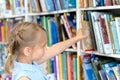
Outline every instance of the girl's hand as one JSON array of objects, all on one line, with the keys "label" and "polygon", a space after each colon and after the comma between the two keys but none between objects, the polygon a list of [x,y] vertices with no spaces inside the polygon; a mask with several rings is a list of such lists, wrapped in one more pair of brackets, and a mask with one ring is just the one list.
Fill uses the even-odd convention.
[{"label": "girl's hand", "polygon": [[83,34],[82,29],[80,27],[77,32],[76,37],[79,41],[80,40],[87,38],[87,35]]}]

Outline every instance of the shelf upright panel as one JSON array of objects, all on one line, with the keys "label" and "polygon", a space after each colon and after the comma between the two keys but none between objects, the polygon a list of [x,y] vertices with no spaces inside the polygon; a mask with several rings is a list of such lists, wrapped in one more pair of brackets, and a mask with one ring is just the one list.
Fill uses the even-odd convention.
[{"label": "shelf upright panel", "polygon": [[[77,80],[82,80],[82,76],[81,73],[82,75],[81,71],[82,71],[81,67],[81,63],[80,54],[81,56],[80,48],[80,44],[82,43],[78,42],[77,43]],[[83,28],[82,27],[80,23],[81,21],[80,17],[81,11],[79,9],[80,2],[79,1],[81,0],[76,0],[76,18],[77,24],[76,22],[77,26],[77,32],[79,28]]]},{"label": "shelf upright panel", "polygon": [[25,14],[25,21],[28,21],[28,16],[29,18],[28,13],[29,13],[28,8],[28,0],[24,0],[24,4],[25,10],[26,11]]}]

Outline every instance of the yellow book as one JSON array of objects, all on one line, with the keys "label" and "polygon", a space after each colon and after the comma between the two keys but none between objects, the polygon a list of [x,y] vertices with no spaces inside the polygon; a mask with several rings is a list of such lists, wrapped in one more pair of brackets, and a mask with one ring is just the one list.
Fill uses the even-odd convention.
[{"label": "yellow book", "polygon": [[77,80],[82,80],[82,69],[81,71],[82,68],[81,59],[79,55],[77,55]]},{"label": "yellow book", "polygon": [[62,77],[63,79],[62,74],[62,58],[61,60],[62,57],[60,53],[58,56],[59,68],[59,77],[60,79],[58,80],[63,80]]},{"label": "yellow book", "polygon": [[115,66],[116,67],[112,67],[112,69],[117,80],[120,80],[120,75],[119,77],[120,73],[119,67],[120,67],[120,66]]},{"label": "yellow book", "polygon": [[23,0],[19,0],[20,2],[20,7],[23,7]]}]

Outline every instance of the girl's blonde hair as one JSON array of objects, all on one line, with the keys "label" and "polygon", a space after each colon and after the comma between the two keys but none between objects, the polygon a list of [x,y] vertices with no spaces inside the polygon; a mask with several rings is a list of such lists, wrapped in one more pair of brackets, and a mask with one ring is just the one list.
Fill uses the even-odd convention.
[{"label": "girl's blonde hair", "polygon": [[11,70],[14,66],[13,65],[13,61],[16,57],[17,59],[18,54],[21,53],[22,53],[22,48],[27,47],[25,46],[34,47],[37,43],[38,45],[38,43],[42,45],[43,42],[46,41],[46,33],[44,29],[39,25],[35,23],[27,22],[22,22],[24,23],[19,23],[13,28],[9,37],[9,39],[7,45],[7,49],[9,54],[8,54],[4,67],[5,73],[10,74],[11,74]]}]

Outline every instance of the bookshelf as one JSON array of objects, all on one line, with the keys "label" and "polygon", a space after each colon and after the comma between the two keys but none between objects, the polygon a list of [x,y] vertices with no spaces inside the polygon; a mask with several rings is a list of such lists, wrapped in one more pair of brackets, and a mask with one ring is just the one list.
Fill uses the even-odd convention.
[{"label": "bookshelf", "polygon": [[[118,10],[120,9],[120,6],[119,5],[114,5],[114,6],[99,6],[99,7],[88,7],[88,8],[80,8],[78,10],[79,11],[79,14],[81,14],[82,11],[100,11],[100,12],[106,12],[107,13],[108,12],[108,13],[111,13],[112,11],[117,11],[119,13],[119,11]],[[85,54],[86,52],[87,54],[95,54],[95,55],[99,55],[99,56],[114,57],[114,58],[120,58],[119,54],[114,54],[114,53],[111,53],[111,54],[104,54],[99,52],[93,51],[93,52],[92,51],[80,51],[81,53],[80,54]],[[78,24],[80,26],[80,24]],[[114,12],[113,13],[114,14]],[[79,16],[80,17],[80,15]],[[110,12],[109,11],[110,11]],[[80,20],[79,20],[80,21]],[[79,23],[80,23],[80,22]]]},{"label": "bookshelf", "polygon": [[[96,49],[92,51],[79,51],[78,53],[82,58],[83,61],[82,64],[84,75],[84,79],[87,80],[109,80],[112,75],[112,79],[111,80],[115,79],[114,80],[120,79],[120,77],[118,78],[119,73],[118,72],[116,76],[115,73],[113,69],[115,66],[110,67],[109,64],[114,64],[110,62],[99,65],[101,66],[105,65],[109,67],[105,68],[105,66],[101,72],[100,70],[96,64],[96,62],[97,61],[92,60],[90,62],[88,60],[88,63],[84,62],[84,59],[88,59],[88,56],[86,57],[85,55],[95,55],[103,58],[101,59],[104,60],[105,60],[105,58],[111,59],[112,58],[116,59],[118,61],[118,65],[120,59],[119,52],[116,51],[119,51],[119,47],[115,45],[119,45],[119,42],[117,40],[118,38],[116,37],[116,39],[113,39],[116,35],[114,34],[113,36],[113,33],[118,34],[117,36],[119,37],[119,34],[118,33],[116,33],[117,31],[118,30],[117,25],[118,25],[115,18],[118,17],[120,12],[119,13],[120,6],[119,6],[120,4],[115,4],[113,3],[110,5],[108,5],[104,2],[111,1],[116,2],[113,0],[101,0],[101,2],[104,1],[101,7],[97,1],[96,1],[97,3],[92,3],[94,4],[98,4],[94,6],[94,5],[89,7],[86,2],[85,1],[87,0],[83,0],[83,3],[83,4],[76,6],[80,8],[77,8],[78,14],[79,18],[82,18],[78,20],[77,25],[78,23],[77,28],[79,25],[82,29],[83,25],[80,25],[83,23],[83,19],[84,20],[89,22],[89,27],[92,28],[91,31],[94,32],[94,39],[97,46],[99,45],[98,49],[96,51]],[[107,38],[109,42],[110,46],[109,47],[111,46],[112,48],[111,50],[107,48],[105,48],[105,39],[106,37],[103,38],[103,32],[102,34],[103,28],[107,30],[105,32],[108,38]],[[87,69],[85,69],[86,66],[90,68],[91,72],[89,73],[88,74]],[[90,74],[94,75],[94,77],[91,77],[90,79]],[[99,50],[99,49],[103,48],[103,52]],[[103,78],[103,75],[101,77],[101,73],[104,74],[105,75]],[[109,76],[110,71],[112,72],[111,76]],[[114,25],[112,24],[115,22],[116,22]],[[110,51],[105,51],[107,49]],[[94,2],[94,0],[90,1],[92,2],[92,1]],[[118,1],[118,3],[120,2],[119,0]],[[83,15],[84,17],[82,20]],[[81,43],[78,44],[82,44],[82,41]],[[101,40],[101,42],[98,41]],[[91,58],[91,57],[89,58],[90,60]],[[93,63],[92,61],[93,61],[95,62]],[[99,62],[97,62],[98,65]],[[107,17],[110,16],[112,17]],[[103,22],[102,24],[100,23]],[[93,39],[93,34],[92,37]],[[87,7],[85,6],[87,5]],[[87,17],[87,19],[85,18]],[[114,31],[116,30],[116,32]],[[99,35],[99,39],[98,37]],[[91,56],[93,57],[95,56]],[[100,60],[96,60],[98,61]],[[78,67],[80,67],[79,65]],[[117,65],[116,67],[118,67]],[[78,2],[79,4],[79,1]],[[87,16],[86,15],[87,13]],[[101,46],[103,47],[100,47]]]},{"label": "bookshelf", "polygon": [[[78,28],[82,28],[83,25],[81,23],[82,19],[81,18],[82,15],[81,15],[83,11],[101,11],[99,12],[105,11],[103,12],[107,11],[111,11],[112,13],[113,9],[115,12],[115,10],[119,10],[120,8],[120,6],[118,5],[110,6],[90,7],[82,8],[78,6],[80,5],[79,2],[80,1],[82,0],[76,0],[76,8],[70,8],[65,10],[63,9],[58,10],[54,11],[50,11],[36,12],[29,12],[29,8],[28,5],[30,0],[21,0],[25,2],[24,3],[22,7],[20,6],[21,9],[25,10],[25,13],[19,14],[18,15],[13,12],[13,15],[8,15],[10,16],[6,15],[8,16],[4,15],[0,16],[0,20],[5,19],[5,20],[8,19],[23,18],[24,20],[22,21],[29,21],[29,18],[32,17],[36,17],[38,16],[42,18],[46,17],[50,18],[49,17],[55,18],[53,17],[58,16],[59,18],[61,18],[59,17],[65,13],[71,13],[69,14],[74,13],[76,16],[76,30],[77,32]],[[82,80],[81,71],[82,71],[81,66],[82,64],[80,60],[80,56],[87,54],[94,54],[94,55],[107,57],[114,58],[120,58],[119,54],[104,54],[97,51],[81,51],[81,46],[79,45],[82,45],[82,42],[78,42],[77,45],[77,49],[66,49],[64,53],[66,53],[68,56],[69,52],[70,54],[75,53],[73,54],[77,55],[77,63],[76,68],[77,66],[77,80]],[[57,80],[64,80],[61,78],[59,78],[63,75],[58,73],[61,71],[58,71],[57,74]],[[56,59],[57,61],[59,57],[57,55]],[[0,44],[3,43],[5,42],[1,42]],[[59,66],[58,62],[57,65],[58,66]],[[15,10],[15,5],[14,8]],[[66,55],[61,55],[64,56]],[[32,0],[34,1],[36,1],[34,0]],[[3,68],[2,66],[1,68]],[[39,0],[36,0],[37,1]]]}]

